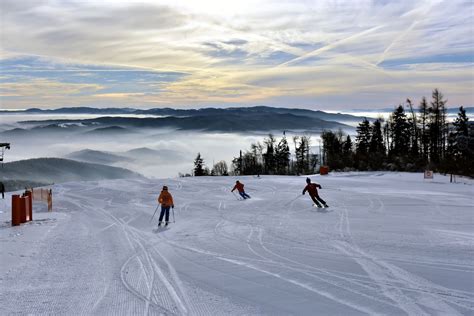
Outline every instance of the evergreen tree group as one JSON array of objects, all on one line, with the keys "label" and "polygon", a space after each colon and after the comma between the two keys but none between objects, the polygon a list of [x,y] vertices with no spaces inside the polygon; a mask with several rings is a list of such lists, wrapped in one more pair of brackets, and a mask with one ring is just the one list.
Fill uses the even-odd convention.
[{"label": "evergreen tree group", "polygon": [[[371,124],[366,118],[359,124],[356,130],[357,135],[353,146],[350,136],[344,139],[343,132],[324,131],[322,135],[325,160],[330,169],[379,170],[419,171],[429,169],[441,172],[474,176],[473,151],[474,127],[470,122],[463,107],[460,107],[457,119],[451,125],[447,119],[446,100],[439,90],[435,89],[432,94],[432,100],[429,104],[423,96],[416,114],[411,100],[407,99],[406,104],[397,106],[386,121],[378,119]],[[405,107],[409,110],[408,116]]]},{"label": "evergreen tree group", "polygon": [[269,134],[263,141],[263,145],[259,142],[251,144],[250,149],[243,153],[241,151],[239,157],[234,158],[232,162],[232,169],[234,174],[244,175],[273,174],[284,175],[293,174],[310,173],[315,169],[311,167],[311,156],[309,148],[310,142],[310,137],[306,136],[295,136],[293,139],[295,146],[295,160],[292,159],[290,148],[285,134],[280,140],[277,140],[273,134]]}]

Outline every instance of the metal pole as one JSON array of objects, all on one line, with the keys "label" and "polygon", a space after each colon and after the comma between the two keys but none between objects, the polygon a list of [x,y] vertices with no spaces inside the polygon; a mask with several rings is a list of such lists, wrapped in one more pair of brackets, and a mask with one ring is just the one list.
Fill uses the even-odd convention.
[{"label": "metal pole", "polygon": [[159,203],[156,208],[150,221],[151,223],[158,209],[159,205]]}]

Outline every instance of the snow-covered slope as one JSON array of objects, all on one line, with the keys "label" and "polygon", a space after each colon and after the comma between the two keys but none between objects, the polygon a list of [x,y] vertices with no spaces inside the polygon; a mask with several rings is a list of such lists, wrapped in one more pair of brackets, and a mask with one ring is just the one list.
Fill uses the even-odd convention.
[{"label": "snow-covered slope", "polygon": [[[331,207],[322,210],[312,207],[308,196],[301,196],[305,177],[240,177],[252,199],[240,201],[230,192],[236,177],[211,177],[162,180],[117,180],[71,183],[54,186],[54,213],[47,213],[41,204],[36,205],[35,222],[19,227],[8,227],[9,209],[2,206],[0,233],[1,268],[0,273],[0,314],[97,314],[130,315],[134,314],[223,315],[261,314],[272,315],[356,315],[360,314],[419,315],[469,315],[474,313],[473,251],[474,247],[473,181],[449,184],[449,178],[437,174],[433,181],[424,181],[421,174],[395,173],[347,173],[311,177],[322,185],[321,196]],[[166,229],[156,230],[157,216],[150,222],[161,186],[167,184],[175,200],[175,222]]]}]

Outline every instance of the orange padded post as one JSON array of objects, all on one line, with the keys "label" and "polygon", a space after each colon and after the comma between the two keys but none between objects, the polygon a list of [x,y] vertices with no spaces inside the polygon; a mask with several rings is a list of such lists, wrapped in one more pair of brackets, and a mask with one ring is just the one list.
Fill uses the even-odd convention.
[{"label": "orange padded post", "polygon": [[25,223],[27,220],[26,216],[27,208],[27,202],[25,197],[20,197],[20,221],[21,223]]},{"label": "orange padded post", "polygon": [[20,211],[21,207],[20,202],[20,195],[12,195],[12,226],[16,226],[20,225],[21,221],[20,216]]}]

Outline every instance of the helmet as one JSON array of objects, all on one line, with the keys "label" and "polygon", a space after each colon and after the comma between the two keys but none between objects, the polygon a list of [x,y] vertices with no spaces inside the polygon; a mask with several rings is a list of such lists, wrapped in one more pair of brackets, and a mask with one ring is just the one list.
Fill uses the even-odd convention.
[{"label": "helmet", "polygon": [[311,179],[309,178],[310,177],[306,178],[306,181],[308,184],[311,183]]},{"label": "helmet", "polygon": [[163,186],[163,190],[168,190],[168,187],[167,186]]}]

